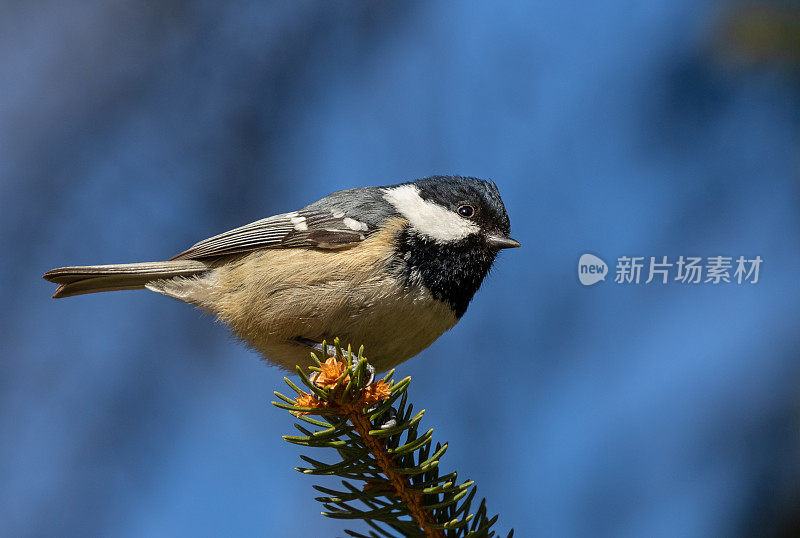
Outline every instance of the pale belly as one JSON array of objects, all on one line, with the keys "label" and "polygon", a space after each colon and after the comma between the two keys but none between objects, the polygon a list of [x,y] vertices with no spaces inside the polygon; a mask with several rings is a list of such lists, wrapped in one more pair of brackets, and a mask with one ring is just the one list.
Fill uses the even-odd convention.
[{"label": "pale belly", "polygon": [[[297,317],[272,316],[258,327],[246,328],[234,326],[234,332],[263,354],[268,360],[293,371],[296,364],[311,365],[310,348],[294,341],[298,336],[317,342],[325,340],[330,344],[337,336],[345,350],[349,344],[355,354],[363,344],[365,355],[378,372],[385,371],[418,354],[454,325],[457,320],[445,305],[432,299],[427,292],[416,294],[396,292],[391,299],[384,295],[376,302],[371,296],[375,290],[354,288],[334,290],[330,287],[323,290],[295,290],[286,292],[308,294],[308,300],[313,301],[321,295],[332,293],[346,293],[348,298],[329,310],[312,308],[306,311],[306,315]],[[379,285],[388,287],[394,284],[387,282]]]},{"label": "pale belly", "polygon": [[249,345],[260,352],[272,363],[293,371],[296,365],[311,365],[310,348],[295,341],[299,337],[315,341],[339,339],[344,347],[351,345],[355,353],[362,344],[365,348],[365,355],[380,373],[420,353],[457,322],[454,312],[444,303],[435,300],[424,287],[404,287],[399,280],[386,276],[385,248],[381,248],[380,236],[349,250],[345,264],[340,252],[293,249],[257,251],[238,261],[218,268],[204,284],[208,294],[196,302],[230,326],[234,333]]}]

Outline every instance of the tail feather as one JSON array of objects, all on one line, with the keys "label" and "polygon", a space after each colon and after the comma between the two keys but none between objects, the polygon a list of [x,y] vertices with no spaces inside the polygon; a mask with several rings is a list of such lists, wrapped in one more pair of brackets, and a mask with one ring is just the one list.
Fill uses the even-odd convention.
[{"label": "tail feather", "polygon": [[209,269],[209,265],[203,262],[192,260],[178,260],[172,261],[90,266],[66,267],[54,269],[45,273],[44,278],[49,281],[59,285],[52,298],[60,298],[89,293],[120,290],[137,289],[143,289],[150,282],[181,276],[187,277],[201,274]]}]

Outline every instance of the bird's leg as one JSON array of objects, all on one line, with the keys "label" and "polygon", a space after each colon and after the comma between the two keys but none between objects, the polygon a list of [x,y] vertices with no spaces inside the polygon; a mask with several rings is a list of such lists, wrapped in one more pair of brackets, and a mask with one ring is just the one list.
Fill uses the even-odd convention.
[{"label": "bird's leg", "polygon": [[[390,407],[382,416],[380,421],[376,421],[372,424],[379,429],[384,430],[392,428],[397,425],[397,412],[394,407]],[[367,410],[367,414],[373,412],[380,404],[380,402]]]},{"label": "bird's leg", "polygon": [[[321,354],[323,358],[328,357],[336,357],[336,346],[327,343],[324,349],[323,345],[310,339],[302,337],[298,337],[294,340],[301,344],[307,346]],[[365,386],[374,382],[376,371],[375,369],[368,361],[366,365],[367,379]]]},{"label": "bird's leg", "polygon": [[368,362],[367,361],[366,366],[367,380],[365,384],[365,386],[372,384],[374,382],[375,378],[376,371],[374,367]]},{"label": "bird's leg", "polygon": [[[327,343],[324,349],[322,344],[306,338],[300,337],[296,337],[297,342],[310,348],[321,354],[324,357],[336,357],[336,347]],[[391,428],[397,425],[397,411],[391,406],[384,414],[380,423],[374,423],[378,428],[383,430]],[[366,368],[367,377],[364,386],[368,386],[374,382],[376,374],[376,369],[367,361]],[[372,406],[367,412],[369,413],[377,409],[380,403]],[[317,371],[311,377],[312,382],[315,379]]]},{"label": "bird's leg", "polygon": [[323,359],[326,357],[336,357],[336,346],[327,343],[324,349],[322,343],[319,343],[307,338],[301,337],[297,337],[295,341],[312,349],[316,351],[321,354]]}]

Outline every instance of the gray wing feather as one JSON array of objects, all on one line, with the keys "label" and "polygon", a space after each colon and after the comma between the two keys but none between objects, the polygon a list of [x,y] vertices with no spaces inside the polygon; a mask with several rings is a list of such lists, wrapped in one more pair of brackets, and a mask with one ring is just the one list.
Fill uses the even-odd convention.
[{"label": "gray wing feather", "polygon": [[44,276],[46,280],[59,284],[53,297],[58,298],[76,295],[106,291],[133,289],[140,289],[154,281],[178,277],[190,277],[202,274],[210,268],[206,263],[194,260],[183,260],[179,261],[153,262],[109,265],[68,267],[58,268],[47,272]]},{"label": "gray wing feather", "polygon": [[170,260],[196,260],[213,258],[265,248],[289,248],[296,247],[339,248],[363,241],[371,231],[367,225],[347,218],[341,213],[302,210],[295,212],[282,214],[266,218],[201,241]]}]

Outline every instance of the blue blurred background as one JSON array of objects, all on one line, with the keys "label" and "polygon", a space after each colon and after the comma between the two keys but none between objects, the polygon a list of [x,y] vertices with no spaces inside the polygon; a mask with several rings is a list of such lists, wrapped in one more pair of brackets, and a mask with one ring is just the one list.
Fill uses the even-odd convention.
[{"label": "blue blurred background", "polygon": [[[40,274],[55,266],[166,259],[200,239],[271,214],[298,208],[334,190],[451,172],[490,178],[498,182],[523,249],[504,252],[460,325],[398,371],[413,376],[412,399],[451,447],[442,467],[476,480],[504,532],[513,526],[520,536],[792,536],[800,531],[800,322],[798,164],[800,141],[800,12],[788,7],[691,0],[480,3],[401,2],[147,2],[86,0],[3,3],[0,31],[0,226],[4,254],[0,269],[0,533],[4,536],[342,536],[343,523],[320,517],[310,478],[294,472],[300,451],[279,439],[292,431],[290,416],[268,405],[283,376],[233,340],[222,326],[188,306],[145,291],[90,295],[55,302]],[[757,285],[579,285],[576,259],[586,251],[614,263],[619,256],[761,256],[764,260]]]}]

